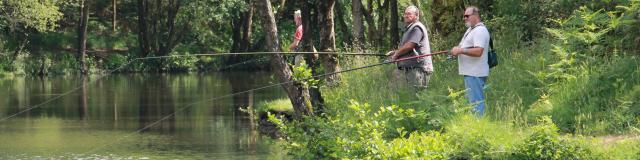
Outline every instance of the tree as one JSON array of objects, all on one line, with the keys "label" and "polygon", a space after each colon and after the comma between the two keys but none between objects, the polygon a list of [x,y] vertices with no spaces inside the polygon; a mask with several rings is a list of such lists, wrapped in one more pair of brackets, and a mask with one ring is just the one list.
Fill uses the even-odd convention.
[{"label": "tree", "polygon": [[115,32],[116,30],[117,16],[116,12],[117,14],[117,0],[112,0],[113,12],[112,27],[112,31]]},{"label": "tree", "polygon": [[36,32],[46,32],[51,31],[58,27],[58,22],[63,16],[58,5],[65,1],[60,1],[56,2],[52,1],[28,0],[4,0],[0,2],[1,11],[0,9],[0,28],[9,31],[10,37],[9,43],[20,43],[15,45],[17,47],[10,61],[14,61],[18,55],[27,45],[29,41],[28,41],[30,29],[35,29]]},{"label": "tree", "polygon": [[353,24],[353,28],[352,30],[354,39],[353,40],[354,46],[357,51],[362,52],[364,48],[364,41],[365,43],[364,36],[364,26],[362,17],[363,17],[363,8],[361,0],[352,0],[352,10]]},{"label": "tree", "polygon": [[433,28],[428,29],[435,34],[444,37],[448,37],[452,33],[457,33],[461,32],[459,28],[463,23],[460,17],[464,11],[464,2],[461,0],[451,0],[447,1],[441,0],[432,0],[432,2],[429,6],[431,14],[431,22],[428,26]]},{"label": "tree", "polygon": [[178,0],[159,1],[143,0],[138,0],[138,32],[140,47],[142,51],[141,56],[145,57],[151,54],[159,56],[167,56],[189,30],[190,21],[187,18],[178,20],[178,13],[180,13],[182,6],[186,3],[192,3]]},{"label": "tree", "polygon": [[[367,36],[366,38],[370,44],[374,46],[379,47],[385,46],[385,42],[388,24],[388,16],[386,16],[389,8],[389,0],[369,0],[367,2],[366,9],[363,5],[362,10],[364,11],[362,12],[366,22],[367,26]],[[375,20],[377,17],[377,21]]]},{"label": "tree", "polygon": [[61,19],[63,15],[60,11],[58,6],[61,2],[52,1],[30,0],[4,0],[0,2],[0,6],[4,9],[0,11],[5,13],[0,14],[0,26],[7,27],[9,28],[11,32],[27,28],[33,28],[40,32],[51,31],[57,27],[57,22]]},{"label": "tree", "polygon": [[390,0],[379,0],[378,2],[378,6],[381,6],[377,9],[378,13],[378,22],[379,26],[378,27],[380,35],[378,37],[377,42],[378,46],[387,46],[383,44],[387,41],[386,39],[388,35],[387,33],[389,32],[388,28],[389,24],[389,20],[387,16],[388,13],[390,8],[389,7]]},{"label": "tree", "polygon": [[[320,37],[320,50],[323,52],[335,52],[336,50],[335,42],[334,19],[334,12],[335,0],[325,0],[320,2],[318,10],[318,22]],[[332,73],[336,72],[340,70],[337,54],[322,54],[321,56],[325,70],[325,73]],[[326,77],[327,84],[337,83],[339,81],[339,77],[337,74],[333,74]]]},{"label": "tree", "polygon": [[[256,3],[257,9],[261,18],[265,36],[266,47],[269,52],[280,52],[281,50],[279,42],[276,24],[270,0],[257,0]],[[287,83],[281,85],[286,91],[295,111],[294,116],[296,119],[301,120],[305,116],[313,115],[313,111],[311,106],[309,93],[307,89],[298,83]],[[293,80],[292,73],[282,54],[273,54],[270,61],[272,69],[276,74],[280,82],[287,82]]]},{"label": "tree", "polygon": [[347,25],[348,21],[344,18],[349,16],[345,11],[344,0],[337,0],[335,3],[335,13],[335,17],[340,33],[337,34],[341,36],[342,40],[337,44],[343,44],[345,48],[346,47],[350,47],[353,42],[352,33],[348,30],[351,28]]},{"label": "tree", "polygon": [[398,40],[400,39],[399,34],[399,27],[398,27],[400,20],[399,22],[398,5],[398,1],[396,0],[390,0],[390,8],[391,12],[390,16],[391,22],[391,32],[390,30],[391,36],[391,44],[399,44],[400,41]]},{"label": "tree", "polygon": [[79,2],[80,8],[80,16],[78,28],[78,58],[80,62],[81,68],[81,74],[85,75],[88,74],[88,70],[86,62],[86,54],[87,46],[86,48],[87,38],[87,31],[89,15],[89,5],[88,1],[84,0],[80,0]]},{"label": "tree", "polygon": [[[252,19],[254,12],[254,7],[251,0],[245,0],[246,6],[239,7],[234,10],[236,11],[231,11],[230,24],[232,29],[232,44],[230,52],[234,53],[239,52],[247,52],[250,48],[251,37],[252,31]],[[246,60],[253,56],[241,55],[232,55],[225,59],[225,63],[229,65],[234,64],[240,63]]]},{"label": "tree", "polygon": [[[313,6],[317,6],[315,1],[299,1],[300,3],[302,15],[303,37],[300,44],[302,51],[307,52],[316,52],[314,45],[316,44],[318,36],[318,19],[317,12],[315,11]],[[320,114],[323,112],[324,104],[324,98],[323,98],[319,88],[313,87],[314,88],[309,88],[309,92],[311,100],[311,103],[316,114]],[[309,54],[305,56],[305,60],[312,71],[312,75],[315,76],[319,75],[319,71],[318,71],[320,63],[318,57],[315,55]],[[320,80],[316,78],[315,80]]]}]

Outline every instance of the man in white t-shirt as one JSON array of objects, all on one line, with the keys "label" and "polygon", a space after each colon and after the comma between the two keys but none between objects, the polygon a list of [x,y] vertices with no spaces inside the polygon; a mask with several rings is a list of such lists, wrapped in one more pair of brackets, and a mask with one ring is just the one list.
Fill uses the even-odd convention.
[{"label": "man in white t-shirt", "polygon": [[490,36],[488,30],[481,21],[481,19],[478,8],[474,6],[466,7],[463,18],[468,28],[458,46],[454,47],[451,51],[452,56],[458,56],[459,70],[459,74],[464,76],[464,81],[468,100],[474,106],[474,110],[478,116],[482,116],[484,114],[485,106],[485,99],[483,89],[489,74],[488,55]]}]

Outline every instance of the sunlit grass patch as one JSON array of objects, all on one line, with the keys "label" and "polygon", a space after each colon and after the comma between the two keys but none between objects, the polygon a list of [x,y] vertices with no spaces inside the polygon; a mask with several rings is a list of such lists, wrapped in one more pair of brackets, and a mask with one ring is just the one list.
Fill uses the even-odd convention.
[{"label": "sunlit grass patch", "polygon": [[453,157],[465,159],[474,159],[495,158],[507,155],[514,150],[516,146],[524,140],[526,131],[514,126],[511,124],[499,121],[492,121],[486,118],[478,118],[470,114],[460,114],[445,124],[445,132],[450,138],[448,142],[452,145],[452,152],[450,156]]},{"label": "sunlit grass patch", "polygon": [[278,99],[270,101],[266,101],[262,102],[257,105],[256,106],[256,111],[259,112],[263,113],[266,112],[286,112],[293,113],[293,108],[291,103],[289,99],[287,98],[280,98],[282,99]]}]

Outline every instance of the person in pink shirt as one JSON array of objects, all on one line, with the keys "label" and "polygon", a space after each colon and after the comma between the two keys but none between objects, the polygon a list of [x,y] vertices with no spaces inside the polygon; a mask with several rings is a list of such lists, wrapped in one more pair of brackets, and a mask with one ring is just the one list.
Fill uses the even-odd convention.
[{"label": "person in pink shirt", "polygon": [[294,12],[294,20],[297,28],[295,34],[294,39],[289,48],[292,51],[296,51],[299,49],[298,46],[302,38],[303,34],[303,30],[301,16],[301,12],[302,11],[298,10]]}]

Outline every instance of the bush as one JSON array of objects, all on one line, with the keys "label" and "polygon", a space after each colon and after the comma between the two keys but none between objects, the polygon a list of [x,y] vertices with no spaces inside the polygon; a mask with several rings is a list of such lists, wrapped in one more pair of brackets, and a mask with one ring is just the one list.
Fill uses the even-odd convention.
[{"label": "bush", "polygon": [[198,58],[194,56],[190,56],[190,52],[175,52],[175,51],[171,53],[171,57],[166,60],[164,64],[165,64],[165,68],[168,68],[170,72],[171,71],[179,71],[183,72],[188,71],[192,71],[196,69],[196,63],[198,60]]},{"label": "bush", "polygon": [[561,138],[558,132],[558,128],[553,123],[549,117],[547,117],[540,120],[540,124],[531,128],[533,132],[520,147],[516,149],[511,158],[516,159],[597,159],[591,151],[586,148],[580,146],[574,142],[564,138]]},{"label": "bush", "polygon": [[379,155],[374,155],[366,158],[379,159],[447,159],[450,146],[446,140],[451,138],[446,135],[439,132],[433,131],[424,133],[418,132],[411,133],[408,138],[397,138],[385,143],[377,145],[380,146],[377,152],[375,152]]},{"label": "bush", "polygon": [[9,56],[3,55],[1,56],[0,57],[0,72],[12,72],[16,70],[16,68],[11,60],[11,57]]},{"label": "bush", "polygon": [[[68,53],[62,53],[60,57],[53,57],[55,58],[50,68],[49,69],[50,74],[61,75],[76,73],[79,71],[80,64],[76,57],[72,54]],[[91,64],[90,62],[86,62],[89,63],[86,65],[90,66]]]},{"label": "bush", "polygon": [[[118,69],[120,69],[116,71],[123,71],[125,66],[128,62],[128,60],[127,56],[122,55],[118,54],[111,54],[105,59],[104,63],[104,67],[105,69],[110,71]],[[124,68],[121,68],[122,67]]]},{"label": "bush", "polygon": [[[440,156],[444,155],[443,148],[437,146],[442,146],[444,142],[443,137],[436,133],[417,135],[410,139],[421,140],[418,142],[412,141],[415,148],[406,148],[402,150],[393,150],[398,148],[408,140],[398,140],[392,143],[388,143],[388,139],[398,138],[402,139],[406,136],[409,136],[401,124],[412,119],[424,119],[424,115],[412,109],[403,109],[397,106],[382,107],[378,109],[373,109],[367,104],[363,104],[354,101],[343,111],[334,113],[335,115],[327,114],[325,118],[315,117],[311,117],[300,122],[294,121],[285,124],[282,120],[276,119],[273,115],[269,118],[281,128],[286,135],[287,144],[285,146],[289,153],[297,157],[305,159],[332,158],[353,158],[357,159],[366,158],[389,158],[404,155],[409,156],[409,150],[419,149],[415,154],[411,152],[411,156],[422,155],[429,153],[438,153],[430,156]],[[418,143],[420,142],[428,142],[436,144],[434,147],[420,147],[420,145],[430,145]]]}]

